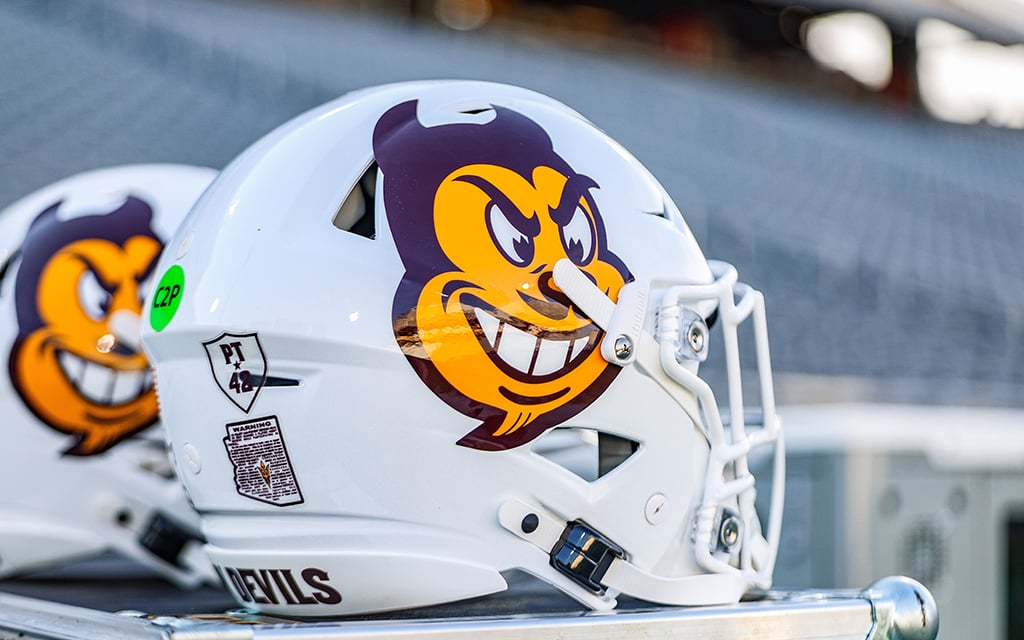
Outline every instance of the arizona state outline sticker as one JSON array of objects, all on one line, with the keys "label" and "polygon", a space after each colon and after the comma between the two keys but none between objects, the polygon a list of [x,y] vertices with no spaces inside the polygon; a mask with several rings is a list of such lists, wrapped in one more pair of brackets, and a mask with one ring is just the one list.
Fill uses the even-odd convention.
[{"label": "arizona state outline sticker", "polygon": [[225,425],[227,434],[223,441],[234,470],[234,480],[237,492],[242,496],[277,506],[300,504],[304,501],[283,438],[277,416],[273,415]]}]

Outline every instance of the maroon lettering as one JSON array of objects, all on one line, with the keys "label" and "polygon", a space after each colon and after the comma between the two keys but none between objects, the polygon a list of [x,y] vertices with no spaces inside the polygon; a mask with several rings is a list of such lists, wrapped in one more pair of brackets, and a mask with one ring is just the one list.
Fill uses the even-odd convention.
[{"label": "maroon lettering", "polygon": [[253,596],[236,570],[229,567],[218,567],[223,575],[227,578],[227,582],[237,594],[242,601],[249,602],[253,602]]},{"label": "maroon lettering", "polygon": [[320,603],[331,605],[340,603],[342,598],[339,592],[327,583],[329,576],[327,572],[321,569],[315,568],[308,568],[303,570],[301,574],[304,581],[311,587],[321,591],[314,591],[313,595]]},{"label": "maroon lettering", "polygon": [[267,599],[257,594],[256,589],[258,585],[256,579],[256,573],[254,569],[250,569],[239,569],[238,572],[242,578],[246,586],[253,597],[254,602],[264,604],[270,604],[271,602]]},{"label": "maroon lettering", "polygon": [[289,588],[284,582],[282,578],[280,569],[270,569],[270,574],[273,578],[281,594],[288,604],[298,604],[298,602],[293,598]]},{"label": "maroon lettering", "polygon": [[302,569],[300,573],[304,585],[313,590],[311,596],[304,591],[290,569],[260,569],[224,567],[218,565],[215,569],[220,573],[226,584],[242,601],[263,604],[279,604],[282,598],[288,605],[314,605],[318,603],[328,605],[338,604],[343,600],[339,591],[329,583],[330,578],[326,570],[314,567]]},{"label": "maroon lettering", "polygon": [[298,604],[316,604],[317,600],[312,597],[305,595],[296,582],[290,570],[288,568],[281,571],[292,590],[292,591],[299,600]]},{"label": "maroon lettering", "polygon": [[236,354],[239,362],[244,362],[245,358],[241,349],[241,341],[235,341],[235,342],[219,344],[219,346],[225,359],[225,364],[232,364],[233,358]]},{"label": "maroon lettering", "polygon": [[254,575],[254,579],[267,598],[274,604],[278,604],[278,598],[277,598],[271,581],[267,574],[267,570],[261,569]]}]

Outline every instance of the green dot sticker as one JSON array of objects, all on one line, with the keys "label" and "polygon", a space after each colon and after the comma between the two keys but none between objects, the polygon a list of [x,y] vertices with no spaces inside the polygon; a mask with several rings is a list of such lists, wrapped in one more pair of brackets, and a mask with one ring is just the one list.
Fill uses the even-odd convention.
[{"label": "green dot sticker", "polygon": [[150,324],[153,330],[160,332],[170,323],[179,307],[183,294],[185,283],[185,277],[184,270],[178,265],[172,265],[161,278],[152,298],[150,313]]}]

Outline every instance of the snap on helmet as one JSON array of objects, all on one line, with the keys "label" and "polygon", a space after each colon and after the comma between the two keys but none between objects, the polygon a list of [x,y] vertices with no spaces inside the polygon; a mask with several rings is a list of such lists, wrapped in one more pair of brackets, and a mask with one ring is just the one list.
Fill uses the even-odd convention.
[{"label": "snap on helmet", "polygon": [[[618,593],[668,605],[724,603],[770,583],[781,525],[782,449],[773,399],[763,299],[725,263],[707,261],[667,192],[633,156],[578,113],[539,93],[499,84],[455,81],[406,83],[361,90],[307,112],[257,142],[221,173],[175,236],[157,269],[159,277],[184,282],[174,313],[150,306],[143,341],[157,370],[164,420],[182,479],[200,513],[211,559],[240,604],[263,612],[309,616],[383,611],[459,600],[505,590],[504,572],[519,570],[543,579],[593,609],[614,608]],[[761,425],[745,424],[736,326],[752,318]],[[762,532],[747,455],[755,446],[776,451],[771,514]],[[711,346],[712,326],[723,338],[730,412],[720,412],[713,390],[697,371]],[[578,462],[587,445],[597,453],[592,464]]]}]

